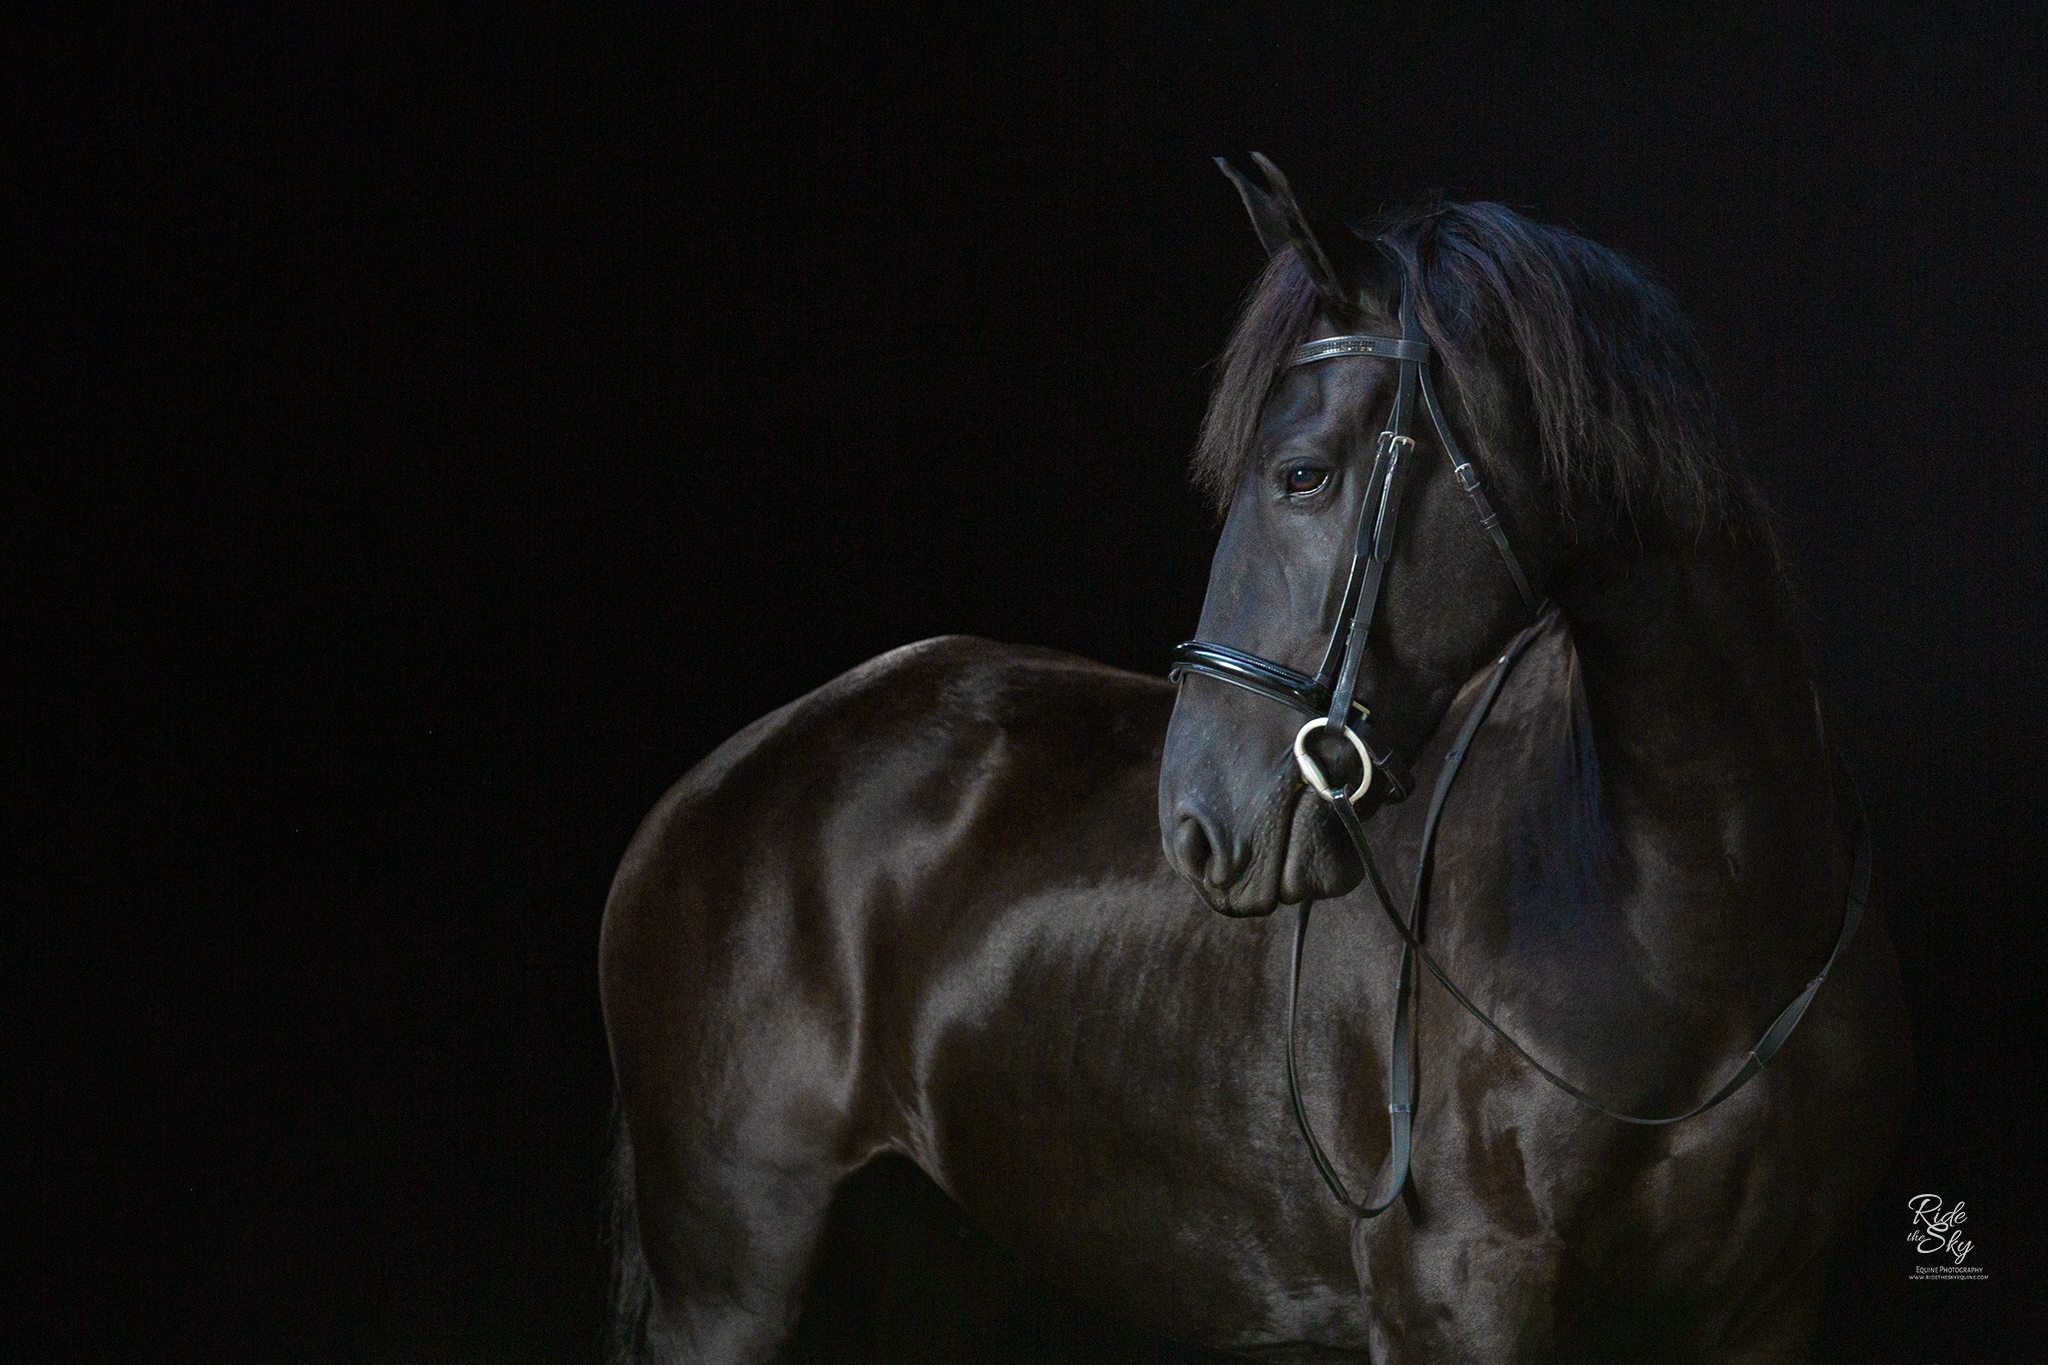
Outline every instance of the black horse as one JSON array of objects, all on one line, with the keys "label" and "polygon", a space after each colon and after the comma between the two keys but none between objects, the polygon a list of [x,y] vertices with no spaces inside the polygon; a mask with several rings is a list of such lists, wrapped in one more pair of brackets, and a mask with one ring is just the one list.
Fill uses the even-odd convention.
[{"label": "black horse", "polygon": [[[1731,462],[1699,350],[1670,297],[1610,251],[1487,203],[1397,211],[1363,237],[1306,209],[1268,167],[1271,193],[1240,183],[1272,257],[1226,349],[1195,474],[1227,514],[1200,629],[1218,655],[1272,662],[1321,707],[1350,623],[1358,625],[1341,719],[1383,775],[1264,697],[1197,670],[1171,686],[1047,651],[948,637],[889,653],[751,725],[690,772],[650,814],[622,863],[605,916],[600,973],[625,1133],[624,1337],[648,1360],[770,1360],[790,1333],[827,1207],[846,1176],[885,1152],[906,1155],[1018,1257],[1085,1301],[1172,1337],[1272,1359],[1798,1361],[1807,1352],[1832,1245],[1895,1143],[1911,1072],[1896,962],[1881,918],[1845,940],[1859,812],[1828,750],[1766,514]],[[1502,1032],[1490,1031],[1432,976],[1414,975],[1408,1074],[1387,1084],[1405,932]],[[1665,1127],[1619,1122],[1543,1078],[1533,1060],[1622,1112],[1674,1116],[1755,1073],[1712,1111]],[[1333,1183],[1392,1202],[1364,1218],[1332,1199],[1296,1123],[1320,1136]],[[1400,800],[1402,772],[1438,772],[1454,748],[1465,765],[1442,801]],[[1291,1000],[1296,941],[1275,907],[1323,905]],[[1759,1040],[1795,998],[1811,1007],[1775,1057]],[[1369,604],[1348,565],[1387,526]],[[1412,1169],[1393,1157],[1389,1109],[1412,1106]],[[1396,433],[1424,365],[1434,419]],[[1328,771],[1334,802],[1305,786],[1296,745]],[[1284,1040],[1292,1014],[1300,1103],[1290,1097]],[[1428,900],[1382,907],[1384,882]]]}]

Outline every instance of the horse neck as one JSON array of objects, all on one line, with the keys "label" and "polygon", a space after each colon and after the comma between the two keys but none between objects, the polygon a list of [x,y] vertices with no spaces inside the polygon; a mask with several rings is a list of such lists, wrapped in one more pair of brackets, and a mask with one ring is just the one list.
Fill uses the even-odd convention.
[{"label": "horse neck", "polygon": [[1659,863],[1688,870],[1682,894],[1638,897],[1631,916],[1666,921],[1636,926],[1673,946],[1754,937],[1734,931],[1746,923],[1769,937],[1804,942],[1825,914],[1839,854],[1824,833],[1833,827],[1833,775],[1789,601],[1769,547],[1758,538],[1612,561],[1579,577],[1561,603],[1572,630],[1577,678],[1572,704],[1585,710],[1574,732],[1593,747],[1609,820],[1626,822],[1630,842],[1653,841]]}]

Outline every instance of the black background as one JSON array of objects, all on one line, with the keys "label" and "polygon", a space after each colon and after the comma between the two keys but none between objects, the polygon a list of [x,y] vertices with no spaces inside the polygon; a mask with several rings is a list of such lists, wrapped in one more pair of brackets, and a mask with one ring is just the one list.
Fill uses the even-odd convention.
[{"label": "black background", "polygon": [[[1214,528],[1182,477],[1213,358],[1260,256],[1211,155],[1257,148],[1348,212],[1433,189],[1505,201],[1647,260],[1698,324],[1794,563],[1831,730],[1863,780],[1915,1021],[1920,1091],[1898,1164],[1838,1263],[1816,1358],[1913,1362],[2018,1358],[2039,1341],[2038,1038],[2026,1020],[2042,974],[2044,511],[2043,21],[1987,8],[1632,11],[1569,3],[1024,13],[977,5],[856,17],[748,6],[705,21],[482,8],[332,18],[217,8],[9,25],[5,43],[9,437],[6,556],[8,1224],[32,1266],[9,1283],[8,1334],[48,1357],[549,1361],[593,1356],[602,1286],[596,1208],[610,1084],[595,990],[595,938],[608,878],[638,819],[667,784],[738,726],[885,648],[948,630],[1043,644],[1155,673],[1196,619]],[[1905,1197],[1965,1198],[1986,1283],[1909,1284]]]}]

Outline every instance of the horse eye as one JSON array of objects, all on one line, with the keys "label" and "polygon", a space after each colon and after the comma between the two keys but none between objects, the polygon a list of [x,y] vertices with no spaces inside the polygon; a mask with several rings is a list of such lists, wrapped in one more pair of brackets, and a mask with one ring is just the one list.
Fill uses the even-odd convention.
[{"label": "horse eye", "polygon": [[1299,463],[1288,467],[1283,477],[1285,492],[1290,496],[1304,496],[1320,490],[1329,478],[1329,470],[1312,464]]}]

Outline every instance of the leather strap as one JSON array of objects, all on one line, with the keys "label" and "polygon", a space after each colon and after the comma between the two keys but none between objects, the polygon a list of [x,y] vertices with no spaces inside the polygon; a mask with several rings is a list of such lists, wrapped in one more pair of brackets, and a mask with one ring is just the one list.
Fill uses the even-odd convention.
[{"label": "leather strap", "polygon": [[1528,579],[1472,462],[1463,455],[1442,412],[1404,269],[1400,305],[1401,338],[1358,335],[1325,338],[1293,349],[1284,363],[1288,367],[1354,355],[1395,360],[1400,368],[1397,390],[1365,490],[1344,592],[1326,654],[1314,677],[1226,646],[1190,641],[1177,648],[1169,679],[1196,673],[1244,688],[1354,733],[1387,784],[1386,800],[1403,800],[1412,788],[1412,777],[1369,732],[1366,709],[1356,698],[1359,670],[1398,529],[1403,457],[1414,445],[1410,430],[1415,393],[1418,389],[1456,476],[1536,622],[1509,642],[1447,755],[1426,814],[1407,919],[1396,912],[1347,791],[1328,801],[1358,853],[1378,903],[1403,943],[1389,1063],[1390,1151],[1384,1197],[1367,1205],[1351,1198],[1313,1134],[1299,1088],[1294,1052],[1301,965],[1313,903],[1300,907],[1290,969],[1285,1035],[1287,1080],[1293,1113],[1322,1177],[1340,1203],[1363,1218],[1389,1208],[1409,1179],[1414,1099],[1414,967],[1418,960],[1461,1005],[1547,1080],[1596,1112],[1625,1123],[1654,1126],[1679,1122],[1720,1104],[1766,1066],[1803,1017],[1823,982],[1852,942],[1864,910],[1871,873],[1868,824],[1859,795],[1856,850],[1842,929],[1827,961],[1803,991],[1780,1013],[1735,1071],[1709,1098],[1678,1116],[1647,1118],[1621,1114],[1545,1067],[1483,1012],[1453,983],[1420,942],[1432,851],[1442,809],[1471,743],[1515,663],[1554,608],[1544,607]]},{"label": "leather strap", "polygon": [[1338,673],[1331,687],[1331,703],[1328,714],[1333,726],[1343,719],[1355,697],[1366,644],[1382,590],[1392,547],[1392,518],[1398,515],[1401,444],[1388,433],[1381,438],[1385,471],[1378,507],[1373,515],[1361,518],[1358,538],[1363,552],[1357,558],[1363,569],[1354,613],[1345,636],[1345,645]]},{"label": "leather strap", "polygon": [[1411,1158],[1414,1095],[1413,965],[1418,960],[1456,1001],[1551,1084],[1602,1116],[1635,1126],[1663,1126],[1685,1121],[1723,1103],[1764,1069],[1797,1027],[1821,987],[1852,944],[1865,911],[1872,872],[1868,817],[1852,778],[1837,758],[1837,767],[1857,804],[1856,843],[1841,930],[1823,967],[1774,1020],[1728,1078],[1707,1099],[1673,1116],[1645,1117],[1620,1113],[1543,1065],[1469,998],[1449,977],[1421,943],[1421,914],[1426,902],[1433,845],[1441,812],[1468,749],[1512,668],[1548,618],[1549,612],[1517,635],[1504,650],[1448,753],[1427,810],[1407,917],[1398,913],[1376,866],[1360,820],[1348,800],[1328,802],[1360,856],[1379,906],[1403,943],[1389,1065],[1390,1148],[1384,1196],[1367,1205],[1351,1197],[1309,1127],[1296,1076],[1293,1042],[1299,991],[1299,977],[1312,903],[1304,901],[1299,911],[1290,974],[1286,1032],[1287,1070],[1292,1110],[1320,1174],[1339,1203],[1360,1217],[1373,1217],[1392,1205],[1408,1179]]},{"label": "leather strap", "polygon": [[1354,529],[1353,552],[1346,577],[1346,584],[1324,658],[1317,670],[1316,682],[1326,695],[1334,691],[1344,658],[1354,618],[1358,611],[1365,580],[1370,567],[1373,533],[1388,471],[1389,455],[1386,442],[1382,440],[1377,448],[1373,465],[1367,479],[1358,521]]},{"label": "leather strap", "polygon": [[1539,609],[1539,601],[1515,555],[1497,512],[1492,508],[1475,467],[1462,453],[1441,410],[1427,365],[1421,367],[1422,393],[1429,415],[1460,484],[1471,498],[1483,528],[1493,541],[1525,604],[1533,616]]},{"label": "leather strap", "polygon": [[1409,337],[1399,339],[1359,334],[1332,337],[1310,342],[1298,347],[1290,353],[1283,364],[1288,367],[1344,356],[1367,356],[1414,362],[1426,361],[1431,350],[1426,342]]},{"label": "leather strap", "polygon": [[[1399,308],[1404,355],[1399,361],[1397,386],[1387,425],[1380,435],[1375,463],[1375,478],[1368,486],[1355,538],[1353,574],[1363,569],[1337,675],[1331,686],[1331,704],[1326,716],[1332,727],[1343,725],[1356,692],[1360,668],[1398,530],[1403,455],[1414,447],[1411,430],[1414,402],[1428,348],[1421,339],[1405,272]],[[1359,774],[1360,786],[1370,780],[1370,773]],[[1379,343],[1385,339],[1362,337],[1358,341]]]},{"label": "leather strap", "polygon": [[1842,928],[1825,966],[1773,1022],[1728,1080],[1708,1098],[1677,1116],[1643,1117],[1625,1114],[1605,1105],[1543,1065],[1478,1007],[1448,977],[1395,912],[1363,840],[1363,827],[1347,802],[1331,803],[1360,852],[1379,902],[1404,943],[1457,1002],[1555,1086],[1603,1116],[1622,1122],[1642,1126],[1663,1126],[1683,1121],[1721,1104],[1763,1069],[1799,1024],[1816,993],[1852,941],[1864,911],[1870,874],[1870,854],[1867,824],[1859,799],[1858,841]]},{"label": "leather strap", "polygon": [[[1299,346],[1287,355],[1283,369],[1352,355],[1401,361],[1401,378],[1388,431],[1409,435],[1410,377],[1417,383],[1430,418],[1461,487],[1470,495],[1482,526],[1495,545],[1528,610],[1534,615],[1541,605],[1483,488],[1475,465],[1464,456],[1443,413],[1431,374],[1429,344],[1421,338],[1404,272],[1400,313],[1404,337],[1396,339],[1364,333],[1326,338]],[[1352,576],[1320,678],[1333,689],[1336,679],[1329,671],[1348,635],[1343,626],[1357,608],[1358,575],[1364,563],[1355,555]],[[1367,520],[1380,520],[1373,494],[1382,470],[1376,465],[1362,513],[1361,541]],[[1385,432],[1380,453],[1385,455]]]},{"label": "leather strap", "polygon": [[[1494,664],[1493,671],[1447,754],[1427,810],[1399,972],[1389,1059],[1390,1148],[1385,1197],[1365,1205],[1350,1197],[1310,1129],[1296,1079],[1293,1040],[1299,989],[1299,969],[1313,903],[1305,900],[1299,908],[1289,986],[1286,1044],[1290,1097],[1299,1127],[1325,1183],[1340,1203],[1359,1217],[1374,1217],[1391,1205],[1407,1181],[1412,1148],[1414,1036],[1412,990],[1430,856],[1440,815],[1470,744],[1497,697],[1510,669],[1548,620],[1548,613],[1516,635]],[[1365,854],[1375,885],[1379,889],[1378,873]],[[1331,803],[1350,811],[1350,802]]]},{"label": "leather strap", "polygon": [[[1167,678],[1176,683],[1188,674],[1197,674],[1250,691],[1307,716],[1325,716],[1330,706],[1328,689],[1312,677],[1266,659],[1224,645],[1196,641],[1178,646]],[[1404,800],[1414,788],[1413,771],[1379,738],[1369,722],[1367,708],[1354,697],[1348,728],[1360,738],[1387,788],[1386,800]]]}]

